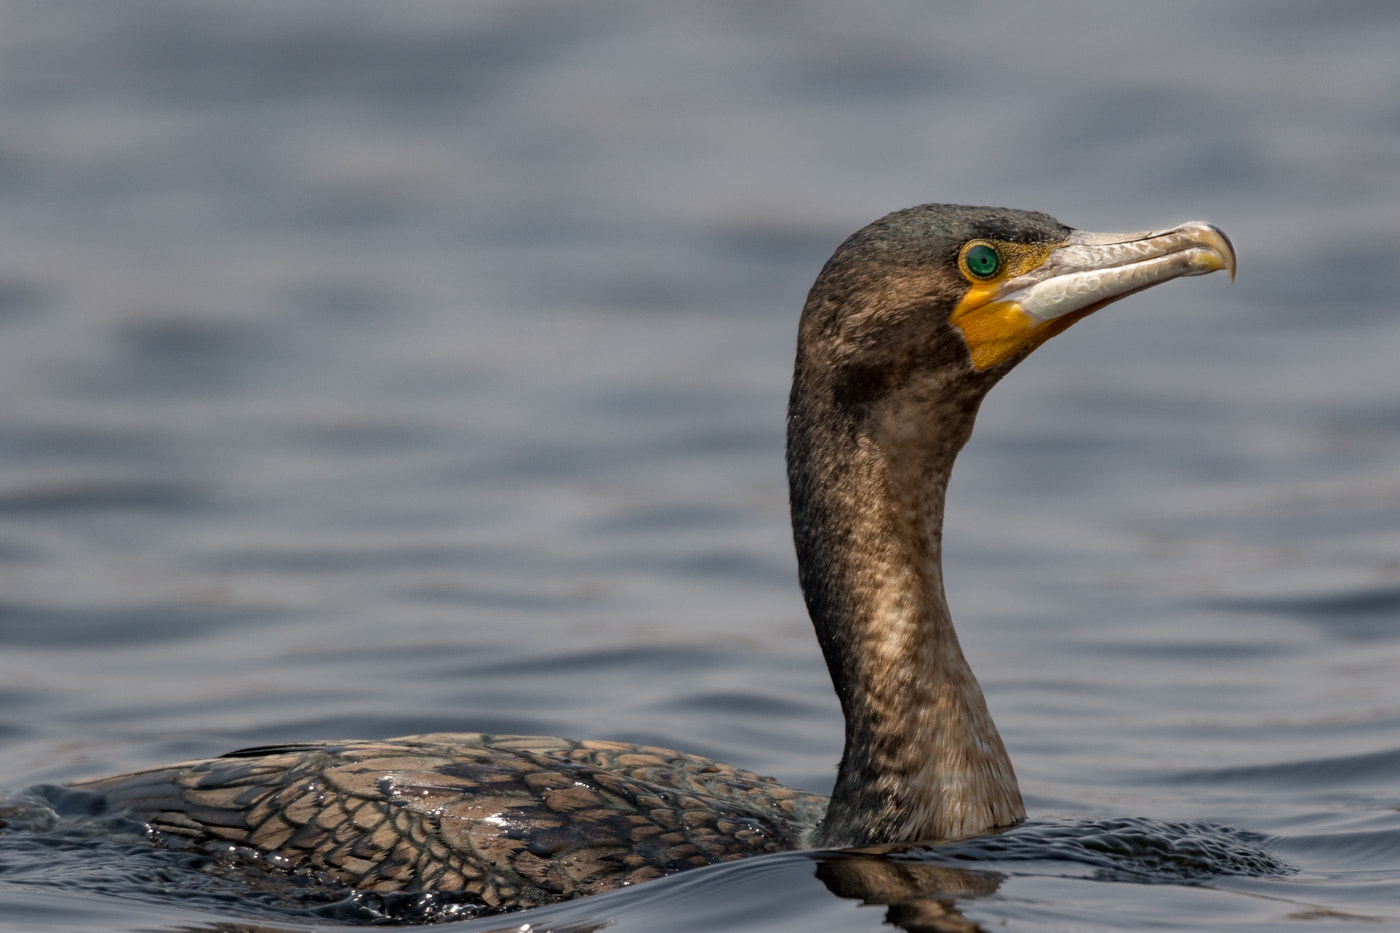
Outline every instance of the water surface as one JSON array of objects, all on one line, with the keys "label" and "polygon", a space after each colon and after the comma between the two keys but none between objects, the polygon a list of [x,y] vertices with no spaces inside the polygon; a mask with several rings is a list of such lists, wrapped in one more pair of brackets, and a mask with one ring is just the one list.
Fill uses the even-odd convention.
[{"label": "water surface", "polygon": [[[1085,230],[1131,230],[1205,218],[1227,229],[1240,252],[1240,278],[1181,281],[1116,306],[1043,349],[992,394],[950,491],[946,564],[953,610],[1026,792],[1032,822],[990,848],[910,851],[872,862],[796,854],[713,868],[514,919],[542,929],[846,930],[972,924],[988,929],[1321,929],[1400,924],[1400,269],[1400,18],[1388,4],[812,4],[263,2],[215,5],[0,2],[0,787],[8,791],[273,742],[465,729],[621,739],[682,747],[826,793],[839,752],[840,718],[796,590],[781,465],[782,421],[798,308],[820,265],[846,234],[887,211],[931,199],[1043,209]],[[0,836],[0,930],[201,929],[248,920],[290,930],[346,915],[294,909],[202,863],[146,848],[129,828],[73,819],[63,830]]]}]

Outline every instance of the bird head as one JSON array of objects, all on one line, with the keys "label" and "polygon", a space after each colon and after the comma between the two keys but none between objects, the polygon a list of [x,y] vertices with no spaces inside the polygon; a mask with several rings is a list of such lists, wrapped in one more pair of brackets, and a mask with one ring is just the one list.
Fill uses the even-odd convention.
[{"label": "bird head", "polygon": [[1166,229],[1127,234],[1099,234],[1075,230],[1042,213],[1006,209],[934,204],[893,212],[849,237],[826,264],[810,293],[799,336],[798,370],[823,371],[835,402],[861,406],[892,392],[923,384],[946,399],[963,394],[977,396],[1042,343],[1107,304],[1175,278],[1225,270],[1233,280],[1236,256],[1226,234],[1208,223],[1190,222]]}]

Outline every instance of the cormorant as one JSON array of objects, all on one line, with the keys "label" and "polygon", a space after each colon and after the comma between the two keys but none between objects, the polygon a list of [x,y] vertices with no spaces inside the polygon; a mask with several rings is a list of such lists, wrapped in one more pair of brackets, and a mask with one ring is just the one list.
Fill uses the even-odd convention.
[{"label": "cormorant", "polygon": [[252,852],[269,866],[372,891],[449,891],[491,910],[530,907],[610,889],[692,867],[777,850],[939,840],[981,834],[1025,819],[1012,765],[956,637],[944,594],[940,543],[945,493],[955,457],[968,438],[985,392],[1042,342],[1112,301],[1175,278],[1236,268],[1233,248],[1221,230],[1202,222],[1128,235],[1089,234],[1069,228],[1043,213],[933,203],[891,213],[848,238],[820,271],[801,317],[787,425],[787,466],[800,584],[845,717],[845,747],[830,800],[724,764],[664,749],[618,743],[469,733],[249,748],[215,758],[76,783],[146,821],[161,837]]}]

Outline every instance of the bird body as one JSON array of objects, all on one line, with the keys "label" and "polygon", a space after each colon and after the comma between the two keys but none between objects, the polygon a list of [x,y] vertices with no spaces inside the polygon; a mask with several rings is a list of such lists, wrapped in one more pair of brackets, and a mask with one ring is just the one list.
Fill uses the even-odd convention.
[{"label": "bird body", "polygon": [[75,784],[146,820],[161,837],[249,853],[273,869],[301,872],[371,891],[453,891],[490,910],[528,907],[630,884],[694,866],[780,850],[939,840],[970,836],[1017,823],[1026,816],[1010,760],[957,640],[944,592],[941,560],[943,508],[949,477],[987,391],[1040,343],[1114,300],[1180,276],[1235,269],[1233,248],[1218,229],[1199,222],[1147,233],[1110,235],[1076,232],[1042,213],[952,205],[924,205],[888,215],[847,238],[818,275],[802,314],[788,415],[787,469],[801,588],[845,718],[845,747],[830,800],[718,762],[653,747],[535,737],[439,734],[380,741],[274,746]]},{"label": "bird body", "polygon": [[613,742],[576,742],[548,737],[446,733],[392,739],[262,747],[80,784],[83,789],[103,793],[110,807],[136,812],[167,839],[233,847],[274,869],[288,869],[368,891],[431,890],[469,893],[485,909],[535,906],[631,884],[700,865],[803,847],[827,800],[727,765],[666,749]]}]

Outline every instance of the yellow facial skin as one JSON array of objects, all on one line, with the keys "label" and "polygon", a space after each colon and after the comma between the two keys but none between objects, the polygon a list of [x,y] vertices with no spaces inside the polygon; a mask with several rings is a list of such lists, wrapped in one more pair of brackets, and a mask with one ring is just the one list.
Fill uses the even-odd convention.
[{"label": "yellow facial skin", "polygon": [[[972,286],[950,315],[950,322],[961,331],[970,351],[974,367],[981,372],[1026,350],[1033,349],[1086,314],[1078,313],[1046,322],[1037,321],[1024,313],[1015,302],[995,300],[1005,282],[1026,274],[1041,266],[1059,244],[1025,244],[979,239],[964,244],[959,255],[959,269]],[[989,278],[980,278],[971,273],[966,262],[967,251],[976,245],[988,245],[996,250],[1001,260],[997,273]]]}]

